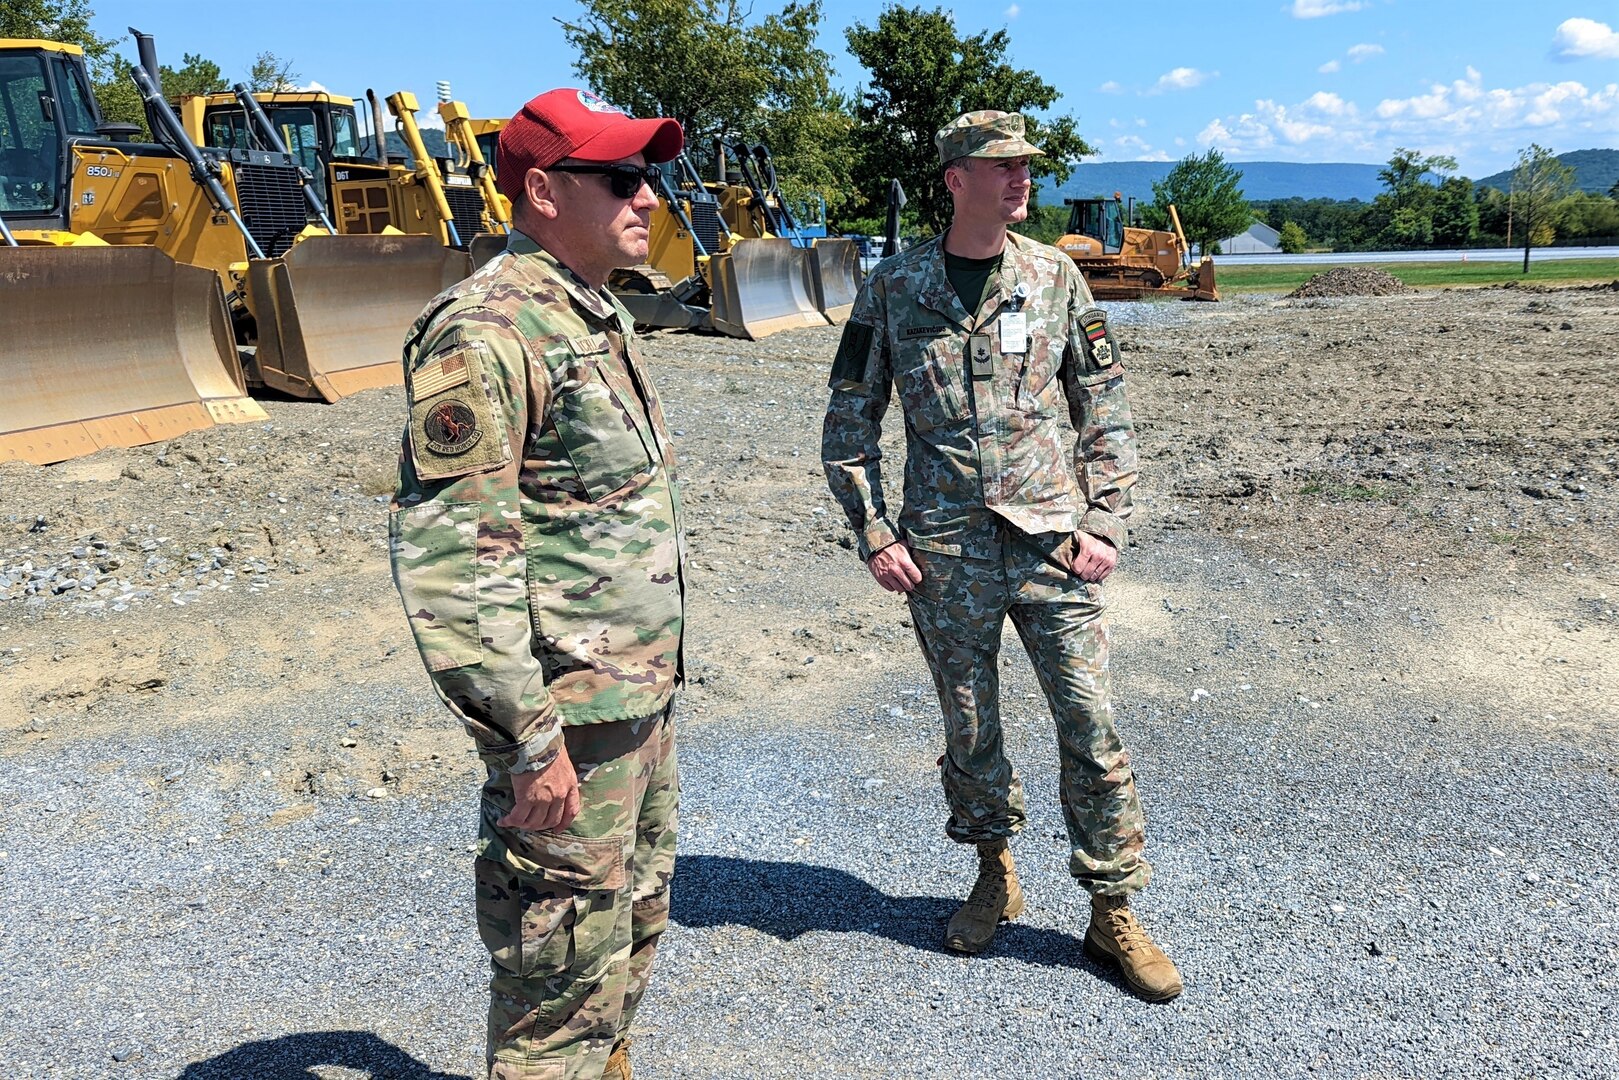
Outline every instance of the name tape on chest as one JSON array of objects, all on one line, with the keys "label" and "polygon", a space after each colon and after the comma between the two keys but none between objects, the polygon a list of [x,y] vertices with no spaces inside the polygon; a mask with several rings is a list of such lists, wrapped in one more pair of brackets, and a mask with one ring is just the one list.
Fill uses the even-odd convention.
[{"label": "name tape on chest", "polygon": [[608,336],[604,333],[568,338],[568,344],[570,349],[577,355],[581,356],[607,352],[610,346]]},{"label": "name tape on chest", "polygon": [[934,325],[914,326],[904,328],[900,332],[900,340],[910,340],[943,335],[949,331],[950,327],[943,324]]}]

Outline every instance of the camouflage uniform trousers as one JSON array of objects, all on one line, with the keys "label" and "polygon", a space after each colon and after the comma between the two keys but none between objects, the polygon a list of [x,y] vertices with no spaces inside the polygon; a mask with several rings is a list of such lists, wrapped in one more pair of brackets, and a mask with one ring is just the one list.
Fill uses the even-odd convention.
[{"label": "camouflage uniform trousers", "polygon": [[580,781],[581,811],[562,833],[538,833],[500,828],[496,823],[514,803],[508,775],[494,772],[483,790],[481,853],[476,863],[478,929],[491,954],[491,997],[487,1054],[490,1080],[569,1080],[600,1077],[615,1042],[627,1035],[649,978],[658,939],[667,926],[676,842],[678,787],[671,706],[648,718],[567,726],[563,734]]},{"label": "camouflage uniform trousers", "polygon": [[1061,534],[1030,534],[1001,523],[996,540],[968,545],[963,557],[913,548],[910,553],[925,577],[909,599],[918,640],[933,675],[945,721],[947,747],[940,768],[950,815],[945,830],[957,842],[971,843],[1008,837],[1022,830],[1027,817],[1021,782],[1005,755],[999,705],[998,657],[1004,621],[1009,613],[1027,651],[1055,720],[1060,760],[1060,794],[1070,846],[1070,873],[1092,894],[1127,894],[1145,887],[1152,871],[1144,855],[1144,820],[1129,759],[1114,725],[1110,696],[1109,637],[1100,588],[1071,573],[1072,538]]}]

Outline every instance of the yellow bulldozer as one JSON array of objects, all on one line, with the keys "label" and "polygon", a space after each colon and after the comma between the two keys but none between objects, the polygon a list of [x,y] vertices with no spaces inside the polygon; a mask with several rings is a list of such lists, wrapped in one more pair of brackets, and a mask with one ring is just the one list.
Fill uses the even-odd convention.
[{"label": "yellow bulldozer", "polygon": [[725,158],[728,149],[740,166],[734,179],[705,181],[685,153],[664,167],[659,183],[659,204],[652,214],[647,264],[616,272],[610,284],[640,326],[670,328],[696,327],[755,340],[783,330],[824,325],[847,317],[859,284],[858,254],[851,240],[808,240],[799,231],[781,196],[767,151],[715,145],[719,174],[726,177]]},{"label": "yellow bulldozer", "polygon": [[[734,182],[725,180],[725,144],[716,145],[721,181],[706,182],[686,153],[664,166],[658,185],[659,204],[652,214],[647,262],[613,272],[609,285],[641,328],[705,328],[741,338],[757,339],[782,330],[825,325],[847,317],[860,281],[858,253],[852,241],[788,239],[797,228],[782,202],[772,162],[763,147],[731,151],[746,162]],[[496,145],[505,120],[471,118],[459,102],[439,107],[446,121],[446,139],[464,155],[480,157],[492,184]],[[480,242],[471,249],[475,267],[497,254],[501,244]]]},{"label": "yellow bulldozer", "polygon": [[[386,103],[411,159],[411,166],[388,155],[380,105],[369,90],[372,138],[368,147],[360,142],[355,99],[323,92],[287,91],[251,93],[239,83],[228,93],[182,96],[176,106],[189,137],[202,146],[219,149],[260,149],[291,153],[310,177],[330,210],[335,231],[344,235],[379,235],[392,233],[433,236],[446,246],[467,251],[476,236],[494,234],[503,237],[509,229],[509,210],[495,192],[474,140],[468,150],[457,145],[456,158],[435,160],[429,153],[416,120],[419,105],[414,95],[403,91],[388,96]],[[464,106],[458,113],[441,106],[449,134],[452,123],[459,130],[466,120]]]},{"label": "yellow bulldozer", "polygon": [[264,415],[239,392],[243,382],[330,401],[354,390],[401,382],[398,353],[404,331],[429,298],[465,274],[466,258],[425,237],[332,235],[319,196],[290,156],[262,150],[198,150],[160,93],[151,38],[137,34],[142,60],[133,70],[156,141],[138,144],[135,126],[103,124],[77,47],[53,42],[0,40],[0,214],[7,226],[0,250],[0,375],[15,389],[0,407],[0,454],[34,461],[61,460],[98,447],[168,438],[175,424],[204,426],[195,405],[216,421],[236,409],[251,419]]},{"label": "yellow bulldozer", "polygon": [[1218,301],[1213,260],[1206,255],[1195,268],[1190,262],[1190,251],[1175,206],[1167,208],[1173,230],[1149,230],[1129,224],[1133,215],[1117,192],[1111,199],[1101,197],[1063,200],[1071,208],[1066,233],[1055,244],[1076,262],[1097,300],[1139,299],[1154,296],[1177,296],[1183,299]]},{"label": "yellow bulldozer", "polygon": [[[74,45],[33,39],[0,39],[0,386],[0,459],[48,464],[110,447],[148,444],[219,423],[261,421],[267,416],[248,396],[219,276],[208,269],[187,264],[152,245],[163,224],[162,200],[170,193],[166,175],[122,176],[143,149],[127,141],[138,127],[103,124],[86,76],[81,48]],[[129,235],[144,228],[147,239],[115,247],[81,224],[103,215],[117,215]],[[171,229],[173,247],[200,243],[196,226]],[[117,152],[80,159],[78,147],[93,142],[117,148]]]}]

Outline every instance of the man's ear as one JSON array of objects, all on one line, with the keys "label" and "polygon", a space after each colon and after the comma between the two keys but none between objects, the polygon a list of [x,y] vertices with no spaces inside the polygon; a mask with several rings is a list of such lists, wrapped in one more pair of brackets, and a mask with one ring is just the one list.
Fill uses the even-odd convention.
[{"label": "man's ear", "polygon": [[525,175],[524,182],[525,196],[532,209],[542,217],[548,219],[555,219],[560,213],[555,199],[554,180],[552,175],[539,168],[531,168]]}]

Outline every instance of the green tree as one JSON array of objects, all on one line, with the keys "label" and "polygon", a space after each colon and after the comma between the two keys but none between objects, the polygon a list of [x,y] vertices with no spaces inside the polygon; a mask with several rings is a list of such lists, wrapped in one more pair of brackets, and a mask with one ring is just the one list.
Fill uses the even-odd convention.
[{"label": "green tree", "polygon": [[577,50],[576,73],[606,99],[638,116],[669,116],[681,122],[694,157],[707,164],[715,137],[769,146],[785,193],[794,199],[815,191],[827,200],[829,213],[837,214],[850,200],[847,141],[852,122],[847,101],[830,86],[830,56],[815,44],[823,17],[820,0],[790,0],[781,11],[757,20],[736,0],[582,0],[583,13],[577,21],[558,20],[566,39]]},{"label": "green tree", "polygon": [[1053,244],[1066,233],[1069,216],[1068,208],[1062,205],[1052,206],[1040,201],[1036,192],[1030,198],[1026,220],[1011,226],[1013,230],[1041,243]]},{"label": "green tree", "polygon": [[1205,252],[1212,252],[1217,243],[1246,229],[1253,221],[1252,211],[1240,187],[1242,173],[1226,163],[1219,150],[1211,149],[1203,156],[1190,155],[1177,163],[1163,179],[1152,184],[1157,206],[1167,212],[1169,206],[1174,205],[1188,240]]},{"label": "green tree", "polygon": [[196,54],[183,55],[183,66],[177,70],[161,64],[161,82],[164,96],[171,100],[183,95],[201,95],[221,92],[229,89],[229,84],[223,76],[219,65]]},{"label": "green tree", "polygon": [[[1032,71],[1013,67],[1005,58],[1010,41],[1006,30],[959,35],[954,16],[943,9],[928,10],[894,3],[880,11],[874,24],[854,23],[845,32],[851,54],[865,67],[869,80],[859,93],[853,135],[853,181],[867,213],[885,197],[889,178],[898,177],[924,225],[936,232],[948,225],[952,210],[933,140],[937,131],[963,112],[984,109],[1024,112],[1050,109],[1060,93]],[[1050,176],[1058,185],[1067,179],[1072,164],[1095,151],[1080,137],[1076,118],[1067,114],[1046,120],[1027,116],[1027,137],[1048,155],[1035,158],[1030,169],[1038,177]]]},{"label": "green tree", "polygon": [[1387,167],[1377,174],[1389,190],[1374,201],[1375,213],[1381,223],[1382,241],[1389,246],[1403,248],[1431,246],[1435,238],[1434,216],[1437,188],[1425,179],[1431,175],[1443,179],[1458,166],[1456,160],[1448,155],[1426,155],[1400,146],[1389,160]]},{"label": "green tree", "polygon": [[1308,238],[1303,228],[1295,221],[1287,220],[1279,231],[1279,245],[1282,252],[1289,254],[1298,254],[1304,252],[1308,244]]},{"label": "green tree", "polygon": [[1557,234],[1571,240],[1584,239],[1591,241],[1609,240],[1619,235],[1619,204],[1609,197],[1576,190],[1558,203],[1553,212]]},{"label": "green tree", "polygon": [[1550,150],[1536,143],[1521,150],[1513,171],[1510,201],[1517,215],[1524,246],[1522,273],[1528,273],[1532,247],[1550,243],[1554,236],[1550,231],[1552,209],[1569,191],[1573,184],[1573,169],[1558,161]]},{"label": "green tree", "polygon": [[1430,174],[1442,177],[1456,170],[1458,161],[1450,155],[1423,156],[1420,152],[1401,147],[1396,149],[1386,168],[1379,171],[1378,176],[1388,188],[1397,210],[1424,203],[1430,194],[1423,189],[1433,187],[1424,183],[1424,178]]},{"label": "green tree", "polygon": [[294,89],[303,76],[292,68],[292,60],[280,58],[272,52],[266,51],[257,55],[245,81],[251,91],[256,93],[284,91]]},{"label": "green tree", "polygon": [[0,7],[0,37],[30,39],[41,39],[77,45],[83,48],[88,62],[92,65],[103,63],[111,56],[118,39],[102,38],[89,27],[93,12],[85,0],[6,0]]},{"label": "green tree", "polygon": [[1480,216],[1473,183],[1465,177],[1448,177],[1442,181],[1433,197],[1432,216],[1432,235],[1435,242],[1441,245],[1453,247],[1466,247],[1476,242],[1479,236]]}]

